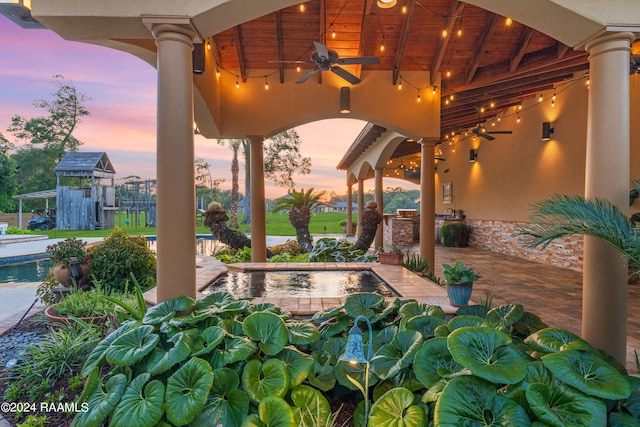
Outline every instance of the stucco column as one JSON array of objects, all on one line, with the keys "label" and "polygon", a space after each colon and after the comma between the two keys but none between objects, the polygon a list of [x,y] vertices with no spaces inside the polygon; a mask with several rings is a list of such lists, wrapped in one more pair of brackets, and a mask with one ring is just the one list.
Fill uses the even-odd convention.
[{"label": "stucco column", "polygon": [[196,260],[194,154],[193,117],[192,55],[194,34],[188,29],[181,26],[154,22],[151,28],[156,39],[158,84],[157,95],[157,301],[161,302],[183,295],[195,298]]},{"label": "stucco column", "polygon": [[421,142],[421,166],[420,189],[420,210],[419,227],[420,231],[419,242],[419,251],[422,258],[426,259],[431,270],[431,272],[435,272],[435,184],[434,161],[434,142],[423,138]]},{"label": "stucco column", "polygon": [[[629,76],[630,46],[635,37],[632,33],[623,32],[604,35],[588,43],[585,48],[590,54],[590,86],[588,98],[588,109],[586,157],[585,197],[608,199],[627,215],[629,210],[630,154],[630,97]],[[626,259],[617,250],[594,238],[586,237],[584,247],[582,336],[593,345],[607,351],[624,365],[626,360],[627,310],[627,277],[628,271]]]},{"label": "stucco column", "polygon": [[358,185],[357,208],[357,217],[358,225],[357,232],[358,236],[362,233],[362,228],[360,224],[364,211],[364,180],[360,179],[358,181]]},{"label": "stucco column", "polygon": [[252,256],[252,262],[266,262],[266,224],[265,201],[264,169],[263,152],[264,136],[248,136],[250,143],[250,184],[251,234]]},{"label": "stucco column", "polygon": [[[378,209],[382,214],[384,211],[383,178],[382,173],[382,169],[375,169],[374,173],[375,181],[375,200],[378,206]],[[376,250],[384,246],[384,221],[381,221],[378,226],[374,242],[374,247]]]},{"label": "stucco column", "polygon": [[353,215],[352,208],[352,201],[353,197],[352,192],[352,185],[348,184],[347,187],[347,207],[346,212],[347,210],[346,229],[346,236],[353,236],[353,230],[352,213]]}]

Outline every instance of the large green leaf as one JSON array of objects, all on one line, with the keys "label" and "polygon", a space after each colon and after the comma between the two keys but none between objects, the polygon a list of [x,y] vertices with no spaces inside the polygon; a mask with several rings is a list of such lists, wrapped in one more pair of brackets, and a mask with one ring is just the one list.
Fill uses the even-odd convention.
[{"label": "large green leaf", "polygon": [[441,337],[437,338],[433,338],[423,343],[421,347],[414,357],[414,369],[417,379],[427,388],[431,388],[433,384],[442,379],[448,379],[459,373],[464,369],[462,365],[455,361],[448,348],[446,338]]},{"label": "large green leaf", "polygon": [[88,410],[85,412],[79,412],[75,417],[71,425],[73,427],[100,427],[119,403],[124,393],[127,386],[127,377],[123,374],[118,374],[109,378],[106,383],[101,382],[89,396],[87,400],[87,406]]},{"label": "large green leaf", "polygon": [[311,385],[323,391],[328,391],[334,388],[336,380],[333,371],[333,366],[328,364],[322,365],[317,368],[309,375],[307,379]]},{"label": "large green leaf", "polygon": [[487,305],[469,305],[463,306],[458,308],[456,312],[456,317],[463,315],[469,315],[484,318],[487,314],[490,309]]},{"label": "large green leaf", "polygon": [[328,319],[322,322],[318,327],[318,329],[321,334],[322,339],[328,339],[334,336],[342,333],[349,327],[351,319],[348,315],[343,312],[339,312],[336,316]]},{"label": "large green leaf", "polygon": [[93,370],[105,360],[106,354],[112,342],[129,331],[137,325],[134,321],[130,321],[124,323],[116,330],[102,340],[92,351],[87,358],[81,372],[82,376],[86,378]]},{"label": "large green leaf", "polygon": [[395,337],[398,332],[398,327],[394,325],[391,325],[386,327],[379,331],[374,331],[373,340],[373,346],[374,350],[378,349],[384,345],[392,343]]},{"label": "large green leaf", "polygon": [[511,384],[501,388],[500,392],[505,396],[515,401],[526,409],[532,418],[534,415],[530,408],[529,403],[526,397],[526,390],[531,384],[538,383],[542,384],[550,388],[556,388],[561,384],[560,381],[553,376],[550,371],[545,368],[541,361],[535,361],[527,364],[527,368],[524,379],[515,384]]},{"label": "large green leaf", "polygon": [[142,373],[131,381],[114,411],[110,421],[109,426],[114,427],[130,427],[134,419],[136,425],[142,427],[153,427],[159,422],[164,412],[165,388],[164,384],[157,379],[147,383],[151,376],[149,373]]},{"label": "large green leaf", "polygon": [[223,318],[232,318],[236,315],[244,311],[249,307],[250,303],[245,300],[237,300],[218,304],[214,304],[204,308],[196,310],[195,314],[199,316],[201,315],[212,316],[217,316]]},{"label": "large green leaf", "polygon": [[[358,389],[349,378],[350,377],[360,384],[365,384],[365,364],[360,364],[354,365],[348,362],[340,360],[334,367],[333,372],[334,375],[339,384],[351,390],[356,390]],[[378,377],[371,368],[369,371],[369,384],[374,384],[378,381]]]},{"label": "large green leaf", "polygon": [[259,342],[259,347],[266,355],[274,355],[279,353],[289,342],[289,331],[283,319],[277,315],[269,312],[257,312],[248,316],[243,323],[243,329],[247,336],[253,340]]},{"label": "large green leaf", "polygon": [[532,383],[526,390],[526,397],[529,405],[539,419],[548,425],[556,427],[575,426],[596,427],[606,425],[607,411],[606,406],[602,400],[588,396],[570,387],[563,385],[548,387],[550,386],[540,383]]},{"label": "large green leaf", "polygon": [[199,339],[195,342],[194,347],[192,351],[194,356],[200,356],[212,352],[221,343],[225,336],[224,331],[221,327],[217,326],[210,326],[203,330],[200,335]]},{"label": "large green leaf", "polygon": [[419,315],[411,318],[406,322],[406,326],[407,330],[411,330],[418,331],[422,334],[424,339],[428,339],[435,336],[435,329],[439,326],[445,324],[444,319],[438,316],[426,315]]},{"label": "large green leaf", "polygon": [[329,356],[329,362],[333,365],[337,364],[339,359],[343,354],[346,348],[347,339],[342,338],[331,338],[326,341],[323,345],[322,350],[325,354]]},{"label": "large green leaf", "polygon": [[422,334],[414,330],[399,332],[396,336],[392,344],[386,344],[377,351],[371,362],[371,367],[379,378],[384,379],[390,378],[398,374],[402,369],[406,368],[411,364],[423,341]]},{"label": "large green leaf", "polygon": [[544,328],[528,336],[524,342],[536,351],[544,353],[552,353],[564,350],[582,350],[595,352],[596,350],[587,342],[578,336],[566,330],[559,328]]},{"label": "large green leaf", "polygon": [[180,296],[170,300],[164,301],[148,309],[142,320],[144,324],[149,324],[153,325],[160,324],[165,321],[172,319],[176,314],[178,312],[190,310],[194,307],[196,303],[192,298],[185,296]]},{"label": "large green leaf", "polygon": [[640,422],[630,415],[626,413],[622,412],[611,412],[608,426],[613,427],[640,427]]},{"label": "large green leaf", "polygon": [[234,319],[223,319],[219,325],[221,327],[222,327],[226,334],[232,337],[245,337],[245,331],[244,333],[242,322]]},{"label": "large green leaf", "polygon": [[285,363],[278,359],[270,359],[262,363],[259,360],[253,359],[247,362],[242,373],[242,385],[243,389],[254,403],[258,403],[267,396],[273,396],[284,397],[289,388],[289,379]]},{"label": "large green leaf", "polygon": [[311,319],[313,323],[320,323],[336,316],[340,313],[343,313],[343,306],[338,306],[334,307],[330,307],[313,315],[312,319]]},{"label": "large green leaf", "polygon": [[196,310],[201,310],[209,308],[216,305],[218,306],[236,301],[236,299],[233,295],[228,292],[224,291],[217,291],[209,294],[205,297],[197,301],[196,306]]},{"label": "large green leaf", "polygon": [[628,398],[631,392],[629,381],[613,367],[592,353],[575,350],[565,350],[543,356],[542,361],[545,367],[551,371],[557,378],[566,383],[589,395],[612,400]]},{"label": "large green leaf", "polygon": [[285,364],[289,378],[289,388],[292,388],[302,383],[310,374],[313,368],[314,362],[313,357],[300,351],[294,347],[287,346],[275,357],[280,360]]},{"label": "large green leaf", "polygon": [[221,368],[213,371],[213,382],[205,408],[190,425],[194,427],[204,427],[221,425],[224,426],[239,426],[248,413],[249,407],[249,400],[247,396],[243,391],[238,389],[240,381],[237,373],[229,368]]},{"label": "large green leaf", "polygon": [[514,329],[523,336],[528,336],[544,328],[547,328],[547,325],[541,320],[539,316],[529,312],[524,312],[520,320],[513,325]]},{"label": "large green leaf", "polygon": [[314,343],[320,339],[320,333],[316,327],[312,323],[307,321],[303,322],[299,321],[287,323],[289,334],[289,343],[296,345],[305,345]]},{"label": "large green leaf", "polygon": [[355,319],[357,316],[362,315],[368,318],[373,317],[380,307],[381,308],[384,302],[384,298],[382,295],[375,293],[356,293],[347,296],[345,299],[344,308],[349,316]]},{"label": "large green leaf", "polygon": [[196,357],[190,359],[172,375],[167,379],[166,398],[166,413],[168,420],[177,425],[187,424],[195,419],[196,416],[204,409],[209,391],[210,391],[213,381],[213,374],[210,365],[205,361]]},{"label": "large green leaf", "polygon": [[524,312],[522,305],[516,304],[509,304],[507,305],[503,305],[490,310],[486,316],[487,321],[496,324],[503,326],[508,327],[512,325],[522,318]]},{"label": "large green leaf", "polygon": [[122,366],[132,364],[143,358],[155,348],[158,342],[160,337],[154,333],[154,327],[150,325],[145,325],[133,329],[125,333],[114,340],[109,347],[106,353],[106,360],[113,365]]},{"label": "large green leaf", "polygon": [[401,306],[399,309],[400,316],[404,318],[409,319],[415,316],[421,316],[423,315],[441,317],[444,321],[445,317],[445,314],[441,307],[418,302],[416,301],[409,301]]},{"label": "large green leaf", "polygon": [[517,350],[511,345],[511,338],[506,334],[492,328],[477,326],[470,326],[457,329],[450,334],[447,338],[448,347],[454,359],[474,374],[497,384],[514,384],[523,379],[526,371],[526,363]]},{"label": "large green leaf", "polygon": [[631,387],[631,392],[630,396],[626,399],[620,402],[621,406],[627,409],[632,416],[637,420],[640,421],[640,378],[633,376],[626,377],[627,378]]},{"label": "large green leaf", "polygon": [[257,352],[258,348],[253,342],[245,338],[238,337],[234,338],[229,337],[225,337],[215,350],[210,355],[210,361],[211,365],[214,369],[223,367],[239,361],[246,360],[251,356]]},{"label": "large green leaf", "polygon": [[400,387],[391,389],[382,395],[371,407],[369,417],[369,425],[379,427],[395,426],[412,427],[420,427],[425,426],[427,422],[427,418],[423,409],[417,405],[413,404],[414,400],[414,396],[412,392],[405,388]]},{"label": "large green leaf", "polygon": [[165,350],[157,346],[152,352],[147,360],[147,371],[152,374],[155,375],[165,372],[175,365],[185,360],[190,355],[193,344],[199,333],[198,329],[193,328],[185,331],[179,332],[169,338],[167,341],[173,344],[169,350]]},{"label": "large green leaf", "polygon": [[285,400],[276,396],[268,396],[261,401],[258,407],[259,424],[254,422],[250,423],[245,422],[244,426],[249,427],[297,427],[293,409],[289,406]]},{"label": "large green leaf", "polygon": [[452,332],[460,328],[470,326],[488,326],[487,321],[483,318],[477,316],[471,315],[457,315],[450,320],[447,325],[450,332]]},{"label": "large green leaf", "polygon": [[331,409],[327,400],[319,391],[311,387],[304,385],[300,385],[292,390],[291,395],[291,399],[295,407],[293,408],[297,424],[304,426],[323,426],[327,424],[327,421],[332,415]]},{"label": "large green leaf", "polygon": [[514,401],[498,394],[496,385],[478,377],[463,375],[454,378],[447,384],[437,402],[434,411],[434,427],[460,427],[511,426],[526,427],[531,424],[525,410]]}]

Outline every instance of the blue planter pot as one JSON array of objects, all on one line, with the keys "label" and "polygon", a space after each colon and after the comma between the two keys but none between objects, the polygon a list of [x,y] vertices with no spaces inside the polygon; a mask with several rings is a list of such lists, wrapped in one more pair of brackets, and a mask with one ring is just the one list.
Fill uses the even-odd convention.
[{"label": "blue planter pot", "polygon": [[446,288],[447,292],[451,305],[456,306],[467,306],[472,292],[473,286],[473,282],[467,282],[465,283],[458,283],[446,284]]}]

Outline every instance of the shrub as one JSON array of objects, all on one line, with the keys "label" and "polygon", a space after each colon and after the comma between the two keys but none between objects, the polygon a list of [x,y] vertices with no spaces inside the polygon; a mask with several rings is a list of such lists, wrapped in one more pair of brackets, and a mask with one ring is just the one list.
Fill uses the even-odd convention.
[{"label": "shrub", "polygon": [[464,247],[468,246],[469,238],[471,231],[470,226],[462,222],[445,222],[439,230],[439,233],[443,246],[448,247]]},{"label": "shrub", "polygon": [[54,263],[59,262],[69,262],[70,259],[75,257],[79,262],[83,263],[87,262],[87,243],[75,238],[68,238],[64,240],[52,245],[47,246],[46,251],[50,256]]},{"label": "shrub", "polygon": [[127,301],[135,298],[126,294],[119,296],[114,295],[114,292],[105,291],[98,281],[96,287],[87,291],[79,290],[72,292],[55,307],[55,311],[60,315],[78,317],[90,317],[105,316],[115,311],[115,303],[103,297],[106,295],[115,296],[123,299]]},{"label": "shrub", "polygon": [[106,290],[125,291],[131,274],[135,275],[145,290],[155,285],[156,261],[155,254],[147,246],[146,239],[142,236],[130,236],[120,229],[116,227],[110,236],[105,239],[104,243],[91,249],[89,263],[92,277],[102,283]]}]

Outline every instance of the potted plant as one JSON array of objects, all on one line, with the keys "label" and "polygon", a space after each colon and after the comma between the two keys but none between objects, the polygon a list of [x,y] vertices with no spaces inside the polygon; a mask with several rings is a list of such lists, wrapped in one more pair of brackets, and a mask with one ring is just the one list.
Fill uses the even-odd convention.
[{"label": "potted plant", "polygon": [[464,306],[468,304],[473,288],[473,282],[479,279],[480,275],[474,272],[471,268],[465,267],[461,261],[459,261],[453,266],[447,264],[443,264],[443,272],[446,282],[446,289],[451,305],[456,306]]},{"label": "potted plant", "polygon": [[[341,220],[339,223],[339,225],[343,227],[344,234],[347,234],[347,220],[345,219],[346,220]],[[356,222],[352,222],[352,234],[355,234],[357,228],[357,224]]]},{"label": "potted plant", "polygon": [[402,265],[404,258],[402,245],[392,245],[389,252],[385,252],[384,248],[380,248],[378,252],[378,260],[381,264],[398,265]]},{"label": "potted plant", "polygon": [[88,258],[86,243],[81,240],[73,238],[68,238],[53,245],[49,245],[45,251],[49,254],[54,263],[53,271],[53,275],[56,281],[64,286],[73,286],[75,280],[77,284],[83,285],[87,282],[89,273]]}]

